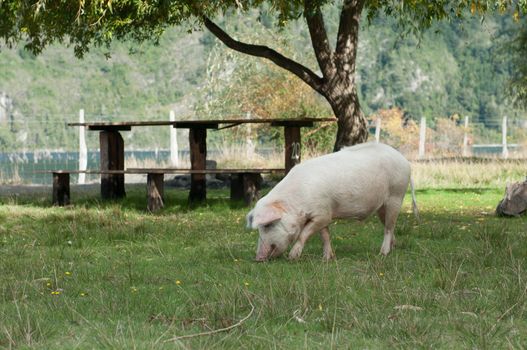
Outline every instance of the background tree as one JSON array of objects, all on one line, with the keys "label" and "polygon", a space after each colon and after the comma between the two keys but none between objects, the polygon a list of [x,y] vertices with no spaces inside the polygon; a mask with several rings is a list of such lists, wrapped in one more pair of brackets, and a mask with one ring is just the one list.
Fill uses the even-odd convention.
[{"label": "background tree", "polygon": [[[512,67],[511,71],[512,71],[510,83],[508,87],[508,91],[515,104],[523,108],[527,108],[527,22],[524,18],[521,24],[521,28],[510,42],[505,45],[505,51],[511,55]],[[516,18],[517,22],[520,19]]]},{"label": "background tree", "polygon": [[[205,25],[214,35],[229,47],[243,53],[268,59],[280,67],[294,74],[327,100],[339,122],[334,149],[365,141],[367,137],[366,121],[360,107],[355,79],[357,51],[361,16],[365,15],[370,20],[382,13],[394,17],[403,31],[417,33],[431,26],[434,21],[445,19],[461,18],[470,12],[475,15],[482,15],[489,11],[498,10],[502,12],[511,11],[518,17],[527,10],[527,3],[523,1],[476,1],[472,0],[442,1],[415,0],[408,2],[389,0],[344,0],[339,3],[341,7],[338,29],[334,45],[330,42],[324,21],[323,7],[336,1],[324,0],[278,0],[260,1],[238,0],[210,1],[205,2],[186,0],[179,1],[85,0],[79,2],[55,0],[2,0],[0,4],[0,36],[8,46],[23,40],[27,49],[37,54],[52,42],[57,41],[72,45],[77,55],[82,56],[91,45],[109,45],[114,40],[157,40],[167,27],[175,25],[185,25],[192,29]],[[210,19],[217,14],[233,9],[244,11],[262,4],[267,2],[275,11],[281,25],[286,25],[288,21],[303,17],[308,27],[312,45],[320,72],[315,71],[267,46],[245,43],[233,38]]]}]

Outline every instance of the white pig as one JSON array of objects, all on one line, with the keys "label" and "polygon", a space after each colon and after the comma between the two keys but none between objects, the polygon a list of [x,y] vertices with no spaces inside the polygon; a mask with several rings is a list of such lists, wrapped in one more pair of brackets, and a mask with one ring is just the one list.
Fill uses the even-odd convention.
[{"label": "white pig", "polygon": [[[289,259],[297,259],[301,254],[305,243],[315,232],[320,232],[323,243],[323,258],[328,261],[334,257],[330,241],[328,226],[335,218],[350,218],[363,220],[376,211],[384,227],[384,239],[380,251],[383,255],[387,255],[395,243],[394,230],[396,222],[410,179],[410,164],[399,152],[387,145],[379,143],[367,143],[341,149],[341,151],[308,160],[296,166],[264,197],[259,200],[247,216],[247,227],[260,230],[256,258],[257,262],[281,255],[290,244],[294,243],[289,253]],[[417,209],[412,185],[412,195],[414,211],[417,217]]]}]

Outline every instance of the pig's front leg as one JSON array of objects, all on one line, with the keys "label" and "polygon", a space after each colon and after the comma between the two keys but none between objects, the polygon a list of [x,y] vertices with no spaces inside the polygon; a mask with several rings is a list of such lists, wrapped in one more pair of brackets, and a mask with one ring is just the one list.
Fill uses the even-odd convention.
[{"label": "pig's front leg", "polygon": [[290,251],[289,256],[289,260],[295,260],[299,258],[303,250],[305,244],[308,239],[315,233],[328,225],[328,223],[324,221],[310,220],[304,227],[301,232],[297,240]]},{"label": "pig's front leg", "polygon": [[327,226],[323,228],[322,228],[320,232],[320,236],[322,240],[323,244],[323,260],[325,261],[329,261],[336,257],[335,256],[334,254],[331,246],[330,235],[328,227]]}]

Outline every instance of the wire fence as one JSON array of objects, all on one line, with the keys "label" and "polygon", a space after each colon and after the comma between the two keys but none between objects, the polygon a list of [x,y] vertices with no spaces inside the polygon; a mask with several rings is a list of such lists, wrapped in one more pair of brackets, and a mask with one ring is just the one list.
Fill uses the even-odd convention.
[{"label": "wire fence", "polygon": [[[455,157],[462,159],[480,158],[527,159],[527,119],[509,120],[505,117],[484,123],[471,121],[469,117],[438,118],[433,120],[422,119],[418,121],[407,119],[399,109],[380,111],[368,119],[370,136],[369,140],[387,143],[398,149],[409,159],[428,161]],[[4,146],[0,156],[0,183],[51,184],[51,176],[44,172],[59,169],[70,170],[79,169],[79,128],[66,126],[68,122],[77,121],[67,115],[35,118],[16,123],[4,121],[0,129],[12,131],[13,147]],[[224,137],[216,137],[208,149],[209,158],[215,159],[219,158],[228,163],[247,164],[248,158],[256,157],[267,166],[271,162],[278,166],[283,162],[283,144],[276,140],[252,141],[261,138],[257,128],[247,130],[241,126],[216,133]],[[123,133],[126,148],[125,159],[127,166],[138,167],[168,167],[173,165],[171,154],[170,127],[144,127]],[[98,132],[86,132],[87,169],[99,169],[99,147]],[[187,134],[179,130],[177,158],[182,165],[188,166],[189,156]],[[334,128],[305,129],[304,135],[324,137],[331,141],[334,136]],[[310,149],[307,141],[303,146],[303,158],[330,151],[327,149]],[[112,120],[140,120],[145,118],[126,116]],[[102,116],[90,117],[90,121],[108,121]],[[98,181],[98,176],[92,175],[87,181]],[[148,120],[163,120],[161,116]],[[245,152],[251,147],[255,153]],[[228,133],[234,133],[229,137],[225,137]]]},{"label": "wire fence", "polygon": [[370,126],[370,135],[374,135],[376,141],[389,144],[397,148],[410,159],[434,159],[450,157],[469,158],[473,157],[494,158],[527,158],[527,120],[518,119],[510,120],[505,116],[500,119],[484,123],[471,121],[470,117],[453,116],[452,118],[443,118],[432,120],[422,118],[418,121],[404,119],[402,111],[394,109],[380,112],[369,120]]}]

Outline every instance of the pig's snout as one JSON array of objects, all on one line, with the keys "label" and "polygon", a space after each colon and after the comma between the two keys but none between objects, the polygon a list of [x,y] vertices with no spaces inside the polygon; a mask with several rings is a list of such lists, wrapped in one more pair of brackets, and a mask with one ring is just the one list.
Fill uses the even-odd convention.
[{"label": "pig's snout", "polygon": [[257,261],[255,262],[263,262],[267,261],[267,257],[263,256],[261,256],[257,255],[255,260]]},{"label": "pig's snout", "polygon": [[258,262],[262,262],[267,261],[271,256],[272,258],[273,254],[276,250],[276,245],[274,244],[270,244],[270,245],[266,243],[260,242],[258,246],[258,250],[257,252],[256,259],[254,259]]}]

